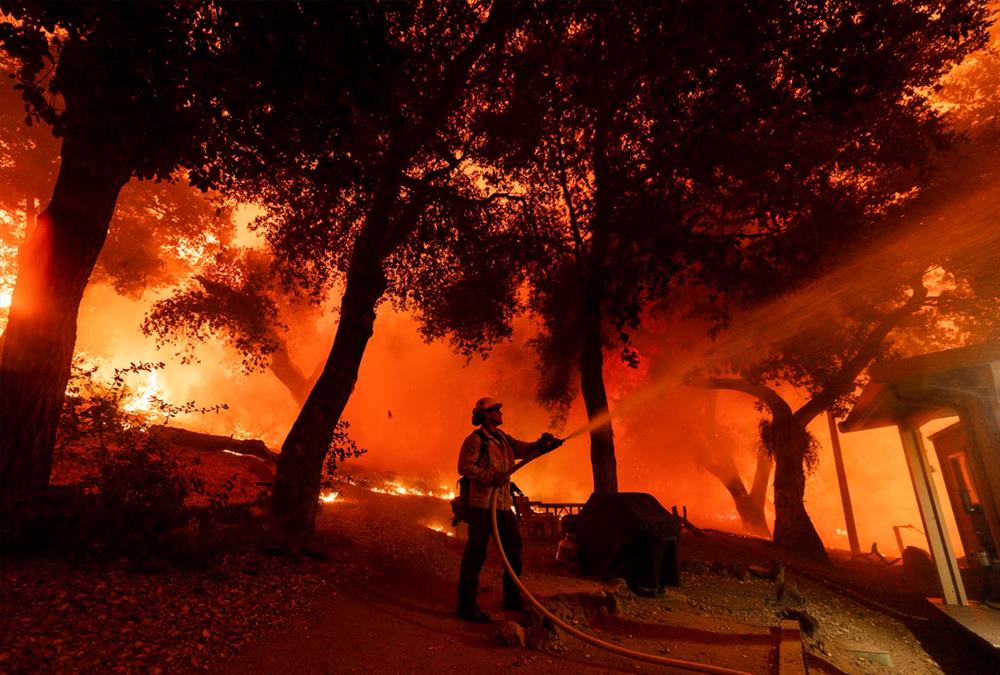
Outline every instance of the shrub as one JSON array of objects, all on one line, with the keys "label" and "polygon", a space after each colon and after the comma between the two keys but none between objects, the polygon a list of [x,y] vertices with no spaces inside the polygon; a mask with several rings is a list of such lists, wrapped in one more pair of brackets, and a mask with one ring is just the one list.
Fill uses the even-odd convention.
[{"label": "shrub", "polygon": [[[154,556],[189,547],[180,541],[205,525],[205,516],[226,507],[234,478],[215,491],[207,491],[203,481],[192,472],[192,462],[179,460],[157,436],[177,414],[195,412],[205,413],[226,409],[225,404],[200,409],[192,402],[179,407],[151,395],[144,410],[129,409],[128,402],[136,396],[125,383],[129,375],[152,372],[164,368],[164,363],[132,363],[126,368],[116,369],[110,383],[99,378],[97,364],[78,358],[74,363],[57,438],[57,456],[60,461],[74,464],[79,472],[76,482],[86,496],[87,508],[77,516],[72,545],[79,548],[82,543],[89,550],[100,549],[135,557]],[[195,496],[204,497],[209,509],[191,509],[188,501]]]}]

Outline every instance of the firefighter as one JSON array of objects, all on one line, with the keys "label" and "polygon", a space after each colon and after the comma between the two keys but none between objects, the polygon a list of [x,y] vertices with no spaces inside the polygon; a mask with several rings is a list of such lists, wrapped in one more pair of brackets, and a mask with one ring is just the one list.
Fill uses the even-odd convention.
[{"label": "firefighter", "polygon": [[[510,474],[514,467],[516,459],[528,459],[550,451],[560,446],[562,441],[545,432],[535,442],[526,442],[514,438],[499,429],[503,422],[502,403],[486,396],[476,402],[472,411],[472,424],[479,427],[464,440],[458,460],[458,472],[470,480],[467,515],[468,527],[468,539],[461,562],[458,590],[457,616],[475,623],[490,623],[491,617],[478,606],[476,599],[479,583],[479,574],[487,556],[488,543],[492,529],[489,505],[493,488],[497,491],[496,507],[499,534],[503,548],[514,571],[520,576],[522,564],[521,557],[522,545],[516,517],[511,509]],[[505,571],[503,582],[503,610],[522,610],[522,599],[516,584]]]}]

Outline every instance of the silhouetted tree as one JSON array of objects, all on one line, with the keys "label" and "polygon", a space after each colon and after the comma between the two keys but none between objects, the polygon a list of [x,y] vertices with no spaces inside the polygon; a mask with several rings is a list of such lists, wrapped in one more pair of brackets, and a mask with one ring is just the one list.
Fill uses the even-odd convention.
[{"label": "silhouetted tree", "polygon": [[[528,46],[508,61],[508,69],[528,77],[513,78],[512,103],[498,111],[493,126],[496,162],[523,184],[534,186],[536,215],[550,235],[544,261],[531,269],[532,305],[545,326],[537,345],[544,380],[542,399],[566,407],[577,375],[590,422],[595,492],[617,490],[613,439],[603,378],[604,351],[617,344],[626,362],[637,358],[627,335],[638,328],[644,309],[678,285],[716,271],[727,281],[714,286],[724,295],[729,273],[747,270],[739,261],[757,238],[772,240],[771,255],[804,257],[797,247],[814,244],[810,221],[800,217],[804,201],[821,191],[830,214],[849,215],[850,192],[860,184],[845,177],[879,172],[880,197],[906,184],[904,171],[940,139],[935,119],[914,89],[932,84],[941,71],[982,40],[984,11],[981,3],[938,3],[933,6],[903,7],[890,3],[757,3],[735,6],[729,3],[684,2],[665,5],[635,3],[563,5],[565,21],[540,22],[525,33]],[[828,229],[829,243],[856,236],[849,228]]]},{"label": "silhouetted tree", "polygon": [[[295,542],[312,529],[323,465],[336,425],[354,387],[379,303],[387,298],[416,310],[436,303],[444,314],[471,312],[466,326],[449,332],[457,347],[471,352],[507,334],[502,319],[511,313],[517,285],[490,281],[518,271],[508,262],[517,256],[516,231],[494,212],[513,210],[517,202],[497,189],[474,161],[477,140],[470,124],[496,88],[490,59],[527,6],[516,3],[475,4],[450,2],[416,4],[343,3],[302,5],[291,19],[300,25],[295,36],[270,30],[269,20],[254,10],[231,5],[221,21],[238,21],[243,35],[267,34],[244,66],[252,70],[277,61],[283,70],[282,90],[262,103],[260,110],[243,119],[230,118],[225,145],[207,150],[216,159],[202,173],[206,181],[223,180],[232,194],[255,199],[267,212],[261,222],[285,278],[323,299],[335,283],[344,284],[336,336],[325,366],[283,445],[274,488],[274,511],[280,526]],[[479,302],[468,301],[469,294],[450,292],[460,287],[481,289]],[[430,337],[437,327],[430,319],[424,329]],[[474,261],[467,256],[472,251],[486,253]]]},{"label": "silhouetted tree", "polygon": [[229,249],[219,253],[214,261],[169,297],[153,304],[141,328],[146,335],[156,335],[158,345],[173,343],[180,347],[179,355],[185,360],[195,360],[196,347],[210,336],[220,337],[236,350],[246,373],[267,369],[286,387],[298,406],[303,405],[319,373],[319,367],[311,376],[304,373],[293,360],[285,337],[291,322],[297,330],[316,322],[316,306],[300,301],[288,293],[277,277],[272,259],[266,252],[253,249]]},{"label": "silhouetted tree", "polygon": [[732,498],[744,530],[751,534],[767,537],[771,534],[765,515],[766,496],[773,464],[770,453],[759,444],[753,450],[755,456],[754,469],[748,486],[741,476],[736,460],[741,451],[739,438],[732,430],[720,424],[717,418],[715,391],[705,400],[691,396],[689,390],[684,393],[690,405],[692,398],[699,409],[689,418],[682,418],[681,425],[689,425],[690,438],[695,445],[694,454],[696,463],[717,478],[727,490]]},{"label": "silhouetted tree", "polygon": [[[171,284],[202,257],[210,257],[215,244],[220,244],[231,236],[233,228],[230,211],[216,195],[194,191],[180,175],[176,181],[132,181],[120,194],[105,243],[98,258],[91,280],[108,282],[120,293],[134,298],[147,289]],[[12,221],[0,233],[0,289],[10,292],[16,278],[16,251],[28,230],[34,225],[39,206],[51,192],[59,167],[59,143],[46,124],[26,124],[24,105],[19,92],[10,87],[0,87],[0,207]],[[5,73],[16,71],[17,64],[8,57],[3,60]]]},{"label": "silhouetted tree", "polygon": [[[21,247],[20,266],[0,355],[0,484],[5,512],[23,496],[46,486],[50,471],[53,442],[71,362],[80,299],[106,239],[120,191],[131,178],[169,180],[179,166],[200,163],[205,132],[221,114],[236,112],[237,103],[215,94],[217,72],[209,67],[221,47],[217,36],[210,37],[212,15],[189,3],[70,4],[25,1],[5,3],[5,11],[16,20],[0,23],[0,45],[17,66],[16,81],[32,121],[48,123],[61,141],[59,169],[51,198]],[[232,70],[228,75],[239,82],[242,70]],[[210,90],[214,96],[197,95]]]},{"label": "silhouetted tree", "polygon": [[[983,225],[1000,194],[1000,148],[994,114],[986,114],[983,124],[970,127],[969,135],[948,151],[932,155],[934,171],[913,178],[911,198],[898,205],[890,194],[871,201],[858,199],[854,223],[883,236],[870,243],[875,253],[857,254],[858,260],[828,251],[823,217],[810,230],[816,233],[812,248],[801,242],[796,247],[822,256],[812,260],[767,258],[756,271],[746,270],[745,278],[754,282],[730,285],[729,301],[774,299],[784,280],[838,268],[809,291],[792,296],[736,329],[754,334],[754,342],[720,358],[738,377],[712,377],[701,384],[739,391],[754,397],[770,418],[761,424],[761,439],[776,463],[774,542],[824,558],[823,548],[803,504],[806,475],[816,462],[816,443],[806,428],[825,409],[844,415],[874,362],[1000,338],[1000,276],[993,253],[1000,244],[1000,232]],[[806,400],[796,408],[778,392],[777,384],[792,385]],[[793,271],[804,261],[811,271]]]}]

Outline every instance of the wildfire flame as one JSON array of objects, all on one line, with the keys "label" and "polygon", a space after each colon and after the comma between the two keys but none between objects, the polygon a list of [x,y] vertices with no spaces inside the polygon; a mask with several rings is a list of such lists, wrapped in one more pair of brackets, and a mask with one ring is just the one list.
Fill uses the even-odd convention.
[{"label": "wildfire flame", "polygon": [[373,486],[368,488],[370,491],[382,494],[395,495],[405,495],[431,497],[446,500],[452,500],[455,496],[455,492],[442,485],[440,493],[432,490],[424,490],[412,486],[408,486],[396,481],[387,481],[381,487]]},{"label": "wildfire flame", "polygon": [[321,494],[319,498],[320,502],[325,503],[331,503],[336,502],[339,496],[339,492],[334,491],[330,491]]},{"label": "wildfire flame", "polygon": [[438,523],[433,523],[435,524],[428,525],[428,529],[430,529],[436,532],[442,533],[447,536],[451,537],[455,536],[453,532],[448,530]]},{"label": "wildfire flame", "polygon": [[161,393],[158,387],[158,372],[155,370],[149,372],[144,383],[138,387],[134,396],[126,403],[122,407],[123,410],[130,413],[147,413],[151,411],[153,400]]}]

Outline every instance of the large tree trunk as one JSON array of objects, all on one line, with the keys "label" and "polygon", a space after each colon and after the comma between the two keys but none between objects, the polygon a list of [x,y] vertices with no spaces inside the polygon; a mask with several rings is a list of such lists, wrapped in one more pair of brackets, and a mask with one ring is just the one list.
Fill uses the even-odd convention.
[{"label": "large tree trunk", "polygon": [[315,520],[324,462],[337,424],[354,388],[365,349],[373,331],[376,307],[387,286],[383,265],[386,258],[412,231],[421,208],[421,200],[414,194],[408,204],[400,204],[399,194],[404,174],[414,155],[438,130],[464,88],[472,67],[484,50],[502,40],[507,30],[529,7],[518,3],[494,3],[489,15],[469,44],[448,63],[437,92],[427,92],[428,104],[419,122],[395,135],[383,166],[375,197],[355,244],[341,305],[340,320],[329,357],[282,447],[276,474],[272,506],[277,523],[294,550],[311,533]]},{"label": "large tree trunk", "polygon": [[774,528],[774,542],[781,547],[798,552],[818,561],[830,563],[825,548],[804,506],[805,472],[805,462],[809,446],[809,434],[792,416],[778,416],[772,420],[772,443],[775,461],[774,493],[776,517]]},{"label": "large tree trunk", "polygon": [[129,173],[101,167],[81,145],[68,140],[63,143],[61,165],[50,204],[37,218],[37,224],[28,234],[19,254],[19,274],[14,290],[7,327],[0,348],[0,484],[5,512],[26,494],[43,489],[48,485],[56,432],[75,345],[77,316],[82,295],[106,238],[119,191],[127,181]]},{"label": "large tree trunk", "polygon": [[758,456],[751,490],[748,493],[742,480],[737,476],[735,481],[729,482],[724,482],[733,499],[744,530],[751,534],[764,537],[770,537],[771,533],[767,523],[764,509],[766,498],[766,491],[772,463],[766,453],[760,452]]},{"label": "large tree trunk", "polygon": [[275,479],[273,499],[274,514],[279,526],[293,543],[312,532],[321,487],[323,466],[337,424],[355,386],[359,369],[367,344],[373,333],[376,306],[387,286],[381,267],[382,257],[356,255],[349,273],[340,311],[340,319],[330,355],[318,380],[312,389],[282,446]]},{"label": "large tree trunk", "polygon": [[603,347],[601,337],[601,322],[599,308],[590,308],[584,321],[580,365],[581,389],[588,418],[592,423],[597,423],[590,431],[590,451],[595,493],[614,493],[618,491],[617,468],[614,449],[613,432],[610,420],[608,403],[603,376]]},{"label": "large tree trunk", "polygon": [[738,511],[743,519],[744,527],[749,531],[769,538],[771,534],[766,521],[765,510],[766,496],[773,462],[765,451],[759,451],[757,455],[754,477],[745,508],[745,514],[737,504]]},{"label": "large tree trunk", "polygon": [[698,413],[690,416],[690,421],[703,429],[691,432],[703,445],[702,451],[695,453],[696,461],[719,480],[731,495],[743,528],[748,533],[769,538],[771,533],[766,521],[764,509],[772,462],[766,452],[758,453],[750,491],[748,492],[735,461],[738,443],[734,437],[719,426],[717,418],[717,392],[712,388],[703,407]]},{"label": "large tree trunk", "polygon": [[[740,391],[756,398],[768,408],[772,417],[770,439],[763,439],[773,452],[775,467],[774,487],[776,515],[773,538],[775,544],[804,554],[820,561],[829,562],[825,549],[804,506],[805,464],[810,438],[804,427],[808,419],[793,413],[789,405],[773,390],[766,386],[738,378],[708,378],[691,384],[708,388]],[[760,483],[766,480],[759,458],[752,493],[754,499],[763,502],[766,490]]]},{"label": "large tree trunk", "polygon": [[591,458],[595,493],[618,493],[617,469],[611,420],[603,374],[603,306],[606,290],[606,265],[609,252],[612,211],[610,199],[611,179],[607,151],[608,134],[613,112],[610,101],[606,100],[597,113],[592,158],[594,169],[594,212],[591,224],[592,235],[583,293],[583,302],[580,369],[582,393],[588,418],[593,426],[590,430]]},{"label": "large tree trunk", "polygon": [[255,457],[268,462],[275,462],[277,455],[269,450],[263,441],[258,439],[236,439],[231,437],[192,431],[184,428],[165,426],[155,432],[156,439],[167,444],[195,450],[211,452],[228,452]]},{"label": "large tree trunk", "polygon": [[725,462],[726,470],[717,470],[709,469],[724,485],[732,498],[744,530],[751,534],[764,537],[770,537],[771,533],[766,521],[764,509],[767,481],[770,474],[770,462],[764,454],[763,459],[758,458],[754,482],[754,489],[748,492],[733,461]]},{"label": "large tree trunk", "polygon": [[751,499],[750,495],[744,492],[740,497],[732,493],[737,512],[740,517],[743,529],[746,533],[765,538],[770,538],[771,534],[770,530],[766,521],[763,505],[758,503]]}]

